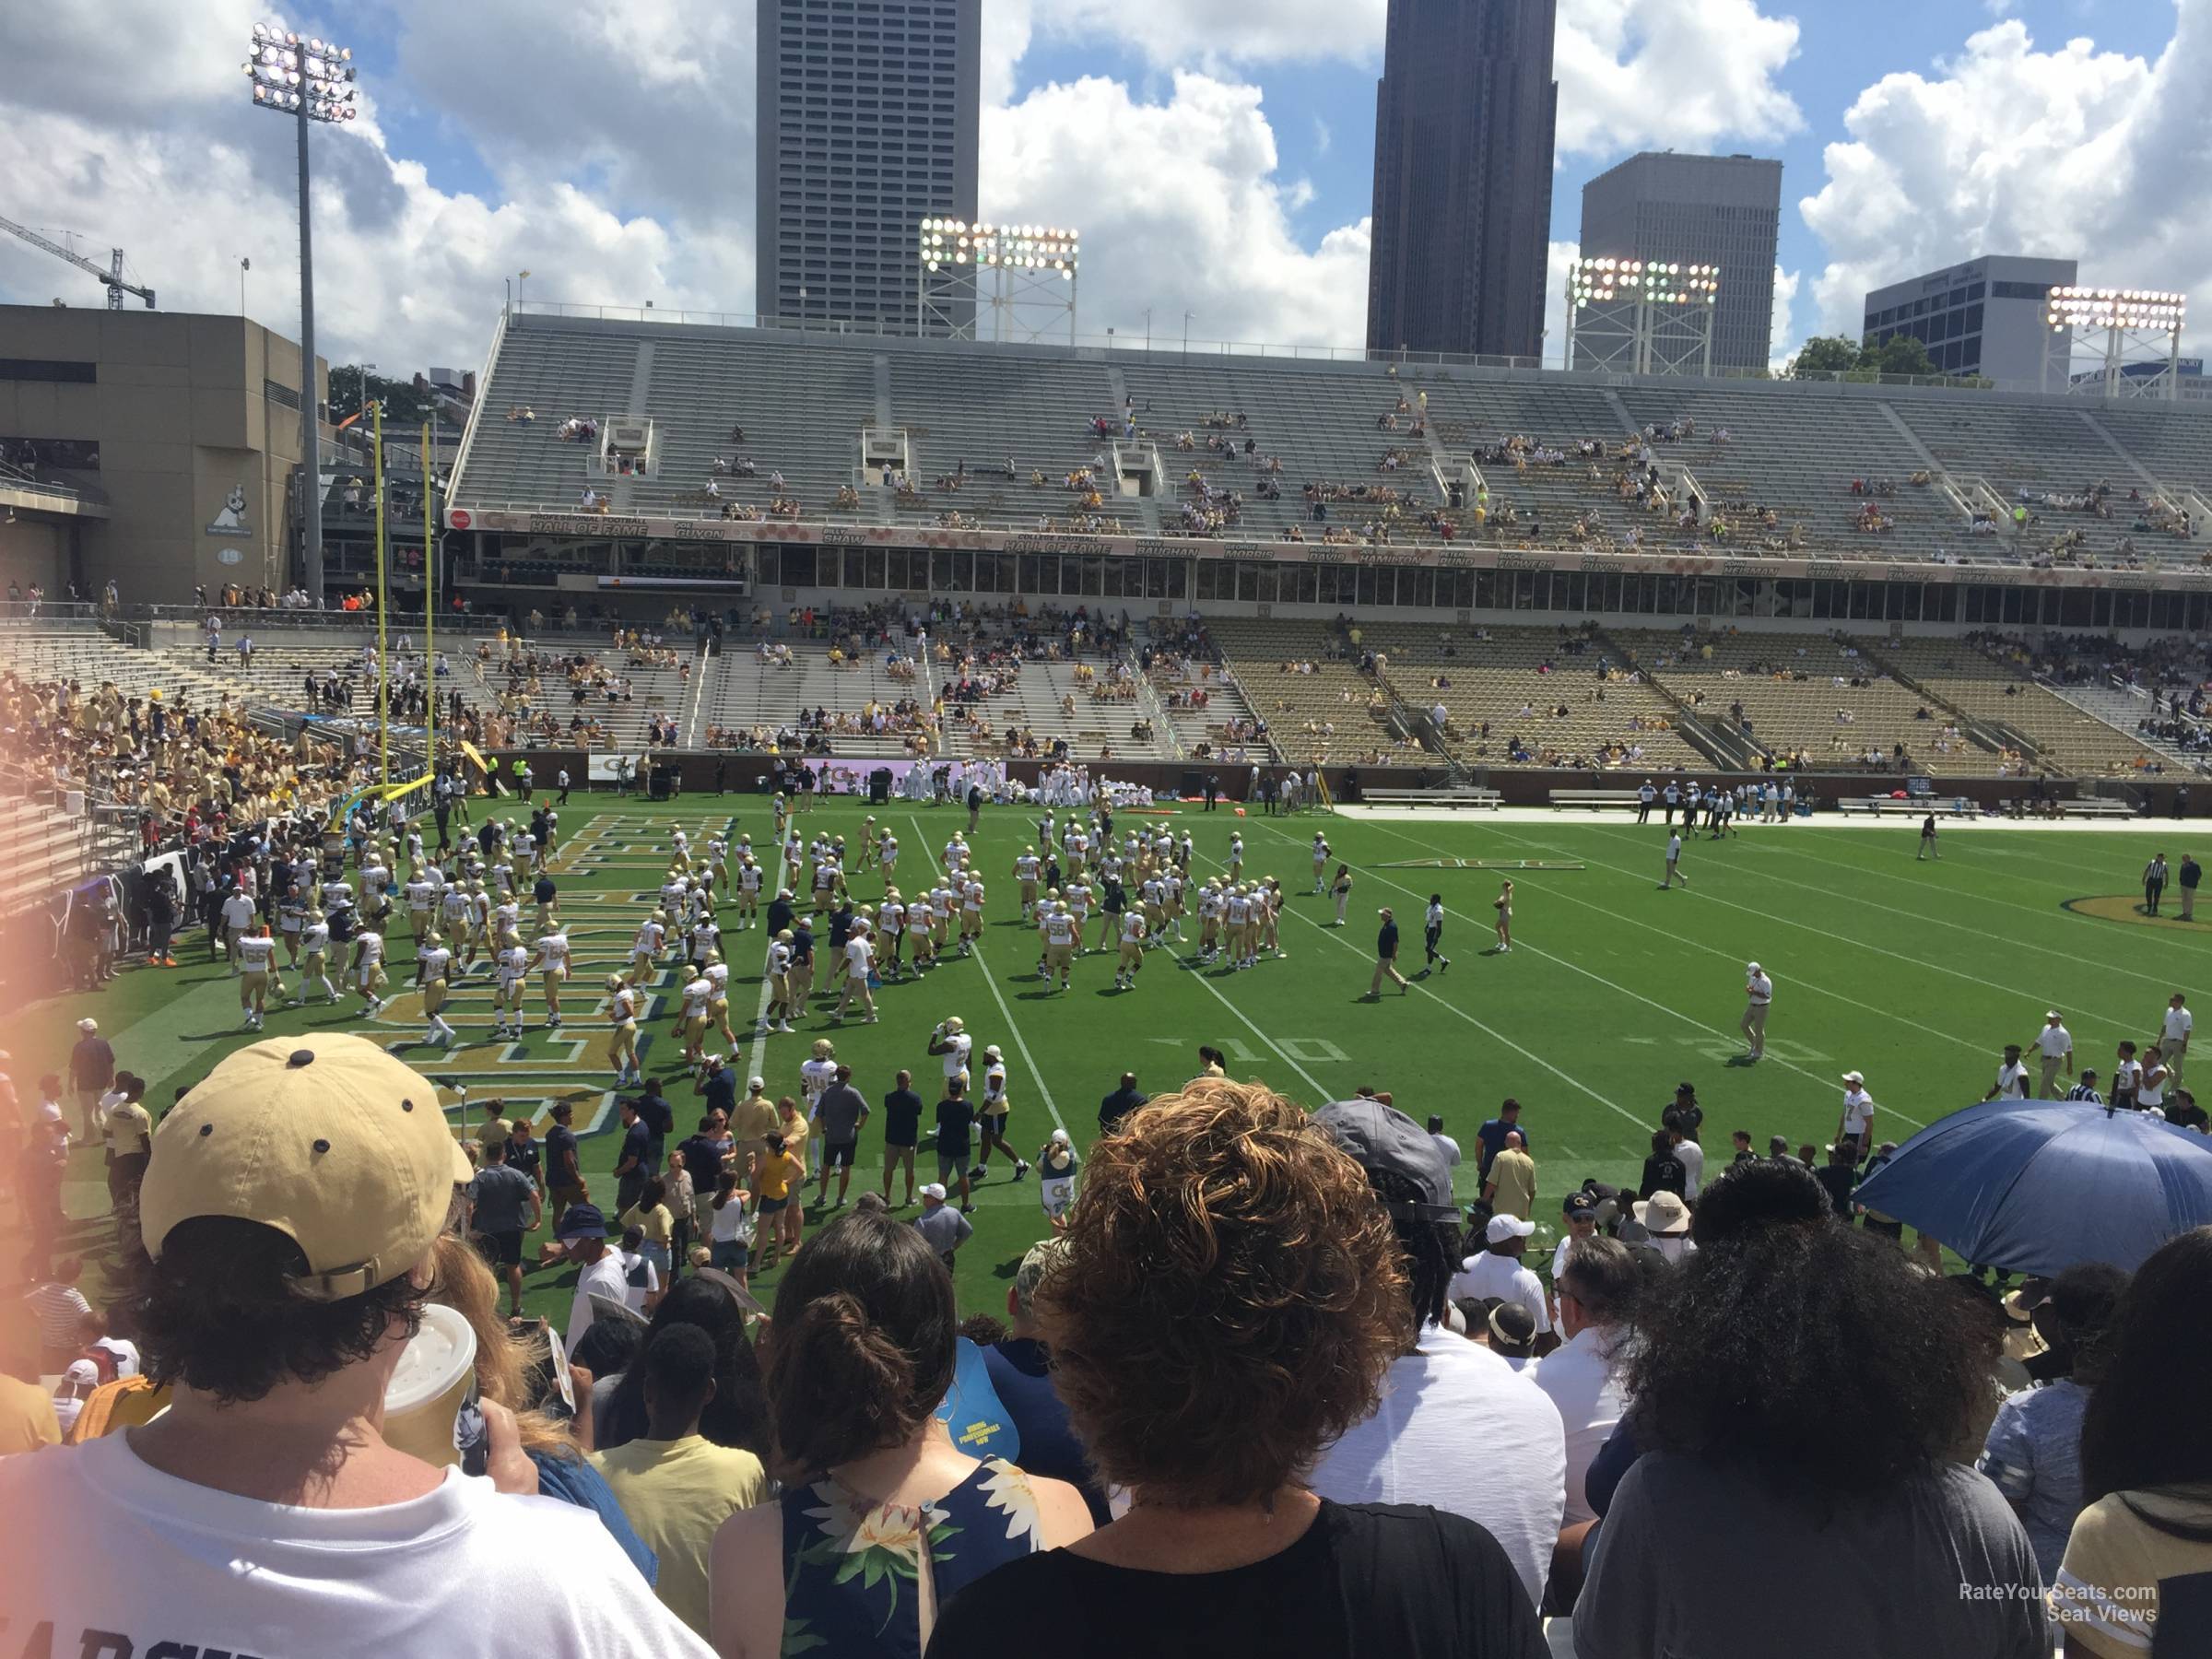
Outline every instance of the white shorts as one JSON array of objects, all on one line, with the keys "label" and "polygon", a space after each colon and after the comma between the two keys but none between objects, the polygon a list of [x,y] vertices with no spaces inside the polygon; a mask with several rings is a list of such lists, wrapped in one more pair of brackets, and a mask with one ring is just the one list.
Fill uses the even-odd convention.
[{"label": "white shorts", "polygon": [[1072,1206],[1075,1182],[1073,1176],[1041,1181],[1039,1189],[1041,1206],[1046,1216],[1056,1218],[1065,1216]]}]

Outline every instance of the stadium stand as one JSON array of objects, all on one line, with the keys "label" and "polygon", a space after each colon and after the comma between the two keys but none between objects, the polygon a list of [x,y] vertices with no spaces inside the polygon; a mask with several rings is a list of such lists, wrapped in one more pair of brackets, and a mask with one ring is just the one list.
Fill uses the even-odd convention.
[{"label": "stadium stand", "polygon": [[1320,622],[1225,619],[1212,620],[1210,629],[1255,717],[1265,723],[1267,741],[1278,758],[1299,761],[1368,763],[1378,759],[1418,765],[1425,753],[1416,742],[1393,731],[1387,695],[1343,658],[1344,644],[1334,629]]},{"label": "stadium stand", "polygon": [[1401,697],[1423,709],[1440,705],[1448,712],[1445,733],[1453,754],[1469,765],[1700,770],[1712,762],[1674,730],[1677,712],[1656,690],[1630,673],[1603,641],[1556,628],[1441,628],[1392,622],[1361,624],[1361,646],[1382,661],[1382,672]]},{"label": "stadium stand", "polygon": [[[2212,476],[2212,425],[2193,406],[2080,409],[2025,396],[1774,382],[1642,382],[1612,389],[1575,377],[1297,359],[1074,354],[1065,350],[517,314],[503,328],[453,493],[456,506],[571,513],[591,488],[612,515],[769,517],[781,495],[804,523],[1115,533],[1579,547],[2099,566],[2205,563],[2206,515],[2189,507]],[[565,421],[650,418],[655,455],[642,475],[606,477],[595,441],[563,438]],[[882,462],[901,456],[911,489],[885,488]],[[2110,494],[2093,508],[2074,500],[2102,482]],[[1162,477],[1145,479],[1146,450],[1156,450]],[[1095,500],[1079,477],[1102,461]],[[2031,514],[2017,534],[2007,517],[2016,504]],[[745,458],[750,473],[714,471]],[[1332,497],[1317,520],[1312,495]]]},{"label": "stadium stand", "polygon": [[2134,736],[2033,682],[2021,661],[1999,660],[1972,640],[1909,638],[1877,646],[1879,657],[1927,694],[1987,726],[2032,757],[2035,769],[2051,775],[2127,778],[2144,771],[2147,747]]}]

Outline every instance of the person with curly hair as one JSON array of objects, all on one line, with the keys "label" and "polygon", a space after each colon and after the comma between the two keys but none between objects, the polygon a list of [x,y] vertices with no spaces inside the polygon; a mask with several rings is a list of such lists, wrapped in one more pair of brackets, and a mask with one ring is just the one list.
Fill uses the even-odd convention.
[{"label": "person with curly hair", "polygon": [[2212,1375],[2212,1324],[2205,1289],[2212,1278],[2212,1227],[2200,1227],[2166,1242],[2139,1266],[2113,1310],[2105,1344],[2108,1359],[2084,1413],[2080,1443],[2080,1496],[2087,1505],[2075,1523],[2052,1589],[2053,1610],[2065,1635],[2067,1659],[2137,1659],[2138,1655],[2212,1653],[2212,1614],[2206,1606],[2205,1587],[2212,1582],[2212,1420],[2195,1407],[2176,1408],[2193,1387],[2186,1380]]},{"label": "person with curly hair", "polygon": [[[972,1659],[1031,1653],[1045,1629],[1056,1656],[1324,1654],[1335,1656],[1542,1655],[1546,1647],[1527,1594],[1500,1543],[1475,1522],[1419,1506],[1339,1503],[1315,1496],[1306,1479],[1321,1451],[1375,1411],[1384,1373],[1417,1334],[1400,1242],[1365,1171],[1299,1104],[1259,1086],[1203,1077],[1139,1109],[1092,1151],[1084,1197],[1070,1216],[1063,1253],[1033,1294],[1039,1325],[1053,1354],[1053,1382],[1101,1479],[1130,1493],[1125,1515],[1071,1545],[1017,1559],[951,1598],[939,1618],[930,1653]],[[1111,1609],[1111,1618],[1069,1618],[1072,1609]]]},{"label": "person with curly hair", "polygon": [[[488,1482],[423,1461],[387,1439],[384,1402],[432,1295],[440,1241],[455,1221],[469,1169],[428,1080],[366,1039],[322,1032],[262,1041],[227,1055],[158,1128],[139,1207],[141,1243],[125,1303],[149,1379],[171,1391],[170,1409],[151,1422],[65,1451],[0,1460],[0,1499],[11,1514],[34,1518],[0,1554],[0,1601],[13,1631],[48,1630],[66,1651],[309,1653],[344,1659],[407,1652],[704,1655],[707,1648],[665,1608],[594,1514],[565,1503],[516,1502],[540,1487],[512,1408],[485,1395]],[[134,1570],[119,1576],[85,1571],[124,1539]]]},{"label": "person with curly hair", "polygon": [[2019,1520],[1988,1479],[1958,1461],[1980,1398],[1989,1393],[1996,1344],[1959,1291],[1878,1240],[1836,1221],[1811,1173],[1775,1165],[1733,1166],[1706,1190],[1696,1224],[1697,1253],[1645,1287],[1624,1369],[1641,1456],[1620,1480],[1593,1545],[1573,1620],[1580,1659],[1697,1653],[1700,1659],[1859,1659],[1867,1654],[1945,1654],[1947,1659],[2047,1659],[2052,1650],[2033,1552]]}]

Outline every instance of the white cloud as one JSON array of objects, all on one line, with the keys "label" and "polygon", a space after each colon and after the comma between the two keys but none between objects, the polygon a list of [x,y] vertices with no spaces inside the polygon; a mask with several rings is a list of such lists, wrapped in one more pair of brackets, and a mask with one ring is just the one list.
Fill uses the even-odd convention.
[{"label": "white cloud", "polygon": [[1769,367],[1778,373],[1794,353],[1797,338],[1794,326],[1793,309],[1801,283],[1802,272],[1786,270],[1778,262],[1774,270]]},{"label": "white cloud", "polygon": [[1825,244],[1830,260],[1812,284],[1820,332],[1857,332],[1866,289],[1984,252],[2079,258],[2084,281],[2189,290],[2201,301],[2212,294],[2212,112],[2201,91],[2212,73],[2212,3],[2180,0],[2175,35],[2155,64],[2075,39],[2052,51],[2038,51],[2025,24],[2008,19],[1971,36],[1959,56],[1938,65],[1932,75],[1891,74],[1861,92],[1845,115],[1850,139],[1826,147],[1827,182],[1800,204],[1806,222]]},{"label": "white cloud", "polygon": [[[335,359],[367,356],[393,368],[479,359],[507,272],[529,267],[532,298],[746,313],[753,303],[753,10],[710,0],[476,0],[467,6],[395,0],[348,18],[376,42],[363,83],[365,121],[315,136],[319,345]],[[993,0],[984,42],[984,209],[1076,221],[1086,230],[1085,331],[1141,329],[1147,305],[1163,335],[1194,311],[1194,335],[1260,342],[1356,344],[1364,334],[1368,230],[1347,212],[1316,242],[1292,226],[1314,204],[1311,181],[1285,174],[1253,65],[1333,60],[1348,65],[1347,99],[1364,101],[1382,53],[1384,0]],[[252,257],[251,312],[281,330],[296,329],[290,135],[244,104],[237,64],[255,0],[103,0],[99,7],[0,8],[0,163],[11,217],[123,244],[167,308],[228,312],[238,303],[238,258]],[[1796,34],[1749,0],[1560,0],[1561,146],[1593,153],[1661,141],[1687,146],[1789,130],[1797,112],[1773,83]],[[1140,88],[1099,76],[1014,93],[1031,42],[1111,40],[1171,73]],[[98,287],[12,240],[0,249],[0,296],[99,304]],[[1339,110],[1311,111],[1316,152],[1331,147]],[[333,17],[294,12],[298,27],[330,28]]]},{"label": "white cloud", "polygon": [[1312,250],[1300,243],[1288,216],[1304,204],[1311,187],[1278,180],[1276,139],[1256,87],[1189,71],[1176,75],[1165,101],[1142,101],[1123,83],[1100,77],[1041,87],[1010,108],[986,111],[982,135],[982,210],[994,218],[1077,219],[1083,233],[1082,333],[1141,336],[1149,306],[1155,338],[1180,337],[1186,308],[1194,339],[1342,345],[1363,337],[1369,232],[1365,219],[1332,230]]},{"label": "white cloud", "polygon": [[1793,18],[1766,17],[1754,0],[1561,0],[1554,58],[1559,90],[1557,140],[1561,153],[1603,156],[1650,147],[1699,150],[1724,137],[1771,143],[1803,127],[1804,116],[1776,79],[1796,52],[1800,28]]}]

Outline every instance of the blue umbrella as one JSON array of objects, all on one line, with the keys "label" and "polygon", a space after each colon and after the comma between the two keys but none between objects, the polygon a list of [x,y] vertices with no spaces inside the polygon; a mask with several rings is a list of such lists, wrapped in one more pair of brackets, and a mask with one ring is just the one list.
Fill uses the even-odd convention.
[{"label": "blue umbrella", "polygon": [[2103,1261],[2131,1271],[2171,1238],[2212,1221],[2212,1140],[2143,1112],[2119,1111],[2083,1102],[1999,1100],[1974,1105],[1943,1118],[1906,1141],[1888,1164],[1858,1187],[1853,1201],[1934,1235],[1967,1260],[2047,1277],[2080,1262]]}]

